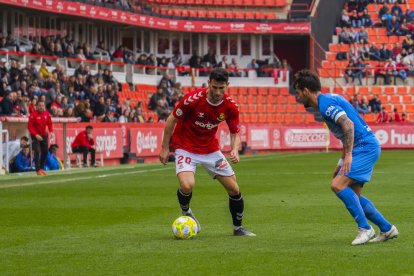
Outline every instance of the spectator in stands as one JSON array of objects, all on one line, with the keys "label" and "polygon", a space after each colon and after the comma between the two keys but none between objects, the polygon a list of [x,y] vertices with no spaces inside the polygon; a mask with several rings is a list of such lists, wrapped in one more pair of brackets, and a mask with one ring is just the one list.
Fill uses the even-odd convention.
[{"label": "spectator in stands", "polygon": [[378,114],[376,121],[378,123],[387,123],[389,120],[389,116],[385,109],[385,107],[382,107],[382,111]]},{"label": "spectator in stands", "polygon": [[358,34],[359,38],[359,43],[368,43],[368,33],[365,28],[364,26],[361,26],[360,30]]},{"label": "spectator in stands", "polygon": [[27,145],[22,148],[22,150],[16,155],[15,159],[10,168],[12,172],[25,172],[34,171],[34,168],[30,152],[30,147]]},{"label": "spectator in stands", "polygon": [[98,52],[99,53],[104,53],[104,55],[110,56],[109,50],[106,47],[104,41],[100,41],[96,47],[96,49]]},{"label": "spectator in stands", "polygon": [[150,54],[147,58],[146,63],[147,66],[150,66],[146,68],[146,74],[151,74],[151,75],[155,74],[155,69],[153,67],[157,66],[157,60],[155,55],[154,54]]},{"label": "spectator in stands", "polygon": [[119,61],[123,59],[124,55],[124,53],[125,49],[123,45],[120,45],[117,49],[112,55],[112,60],[116,60]]},{"label": "spectator in stands", "polygon": [[57,156],[58,145],[57,144],[53,144],[51,145],[50,145],[44,168],[45,171],[58,170],[63,169],[63,165],[62,163]]},{"label": "spectator in stands", "polygon": [[380,8],[379,13],[379,17],[382,23],[382,26],[386,26],[386,25],[388,21],[388,16],[390,13],[389,7],[387,3],[383,3],[385,4]]},{"label": "spectator in stands", "polygon": [[368,27],[372,28],[374,24],[372,19],[370,15],[369,14],[367,9],[364,9],[362,16],[361,15],[361,20],[362,26]]},{"label": "spectator in stands", "polygon": [[351,13],[350,18],[350,22],[351,20],[352,27],[357,28],[359,28],[361,25],[361,21],[358,15],[356,10],[353,10]]},{"label": "spectator in stands", "polygon": [[398,16],[402,16],[403,14],[402,8],[399,5],[397,1],[395,1],[393,7],[391,9],[391,14],[397,14]]},{"label": "spectator in stands", "polygon": [[359,31],[356,29],[352,27],[350,29],[351,36],[351,40],[352,42],[350,43],[359,43]]},{"label": "spectator in stands", "polygon": [[121,123],[125,123],[132,122],[134,121],[130,121],[129,116],[130,118],[131,110],[128,108],[124,110],[123,114],[119,117],[118,122]]},{"label": "spectator in stands", "polygon": [[95,58],[89,46],[85,46],[84,51],[84,55],[87,61],[88,60],[95,60]]},{"label": "spectator in stands", "polygon": [[155,111],[158,105],[158,101],[164,97],[166,95],[164,89],[162,87],[158,87],[157,92],[158,93],[153,94],[150,99],[148,107],[150,110],[154,110]]},{"label": "spectator in stands", "polygon": [[402,35],[402,33],[400,29],[400,24],[395,16],[393,16],[391,20],[387,24],[387,32],[388,36],[396,35],[398,36]]},{"label": "spectator in stands", "polygon": [[20,114],[24,116],[27,116],[28,114],[28,103],[29,99],[28,96],[23,96],[21,90],[18,90],[16,93],[16,99],[14,103],[14,106],[19,107]]},{"label": "spectator in stands", "polygon": [[[200,66],[201,64],[201,59],[202,61],[200,54],[199,56],[199,52],[197,48],[196,48],[193,50],[193,54],[189,60],[189,64],[191,68],[202,68],[200,67],[196,67],[196,65]],[[200,60],[197,60],[198,59]]]},{"label": "spectator in stands", "polygon": [[233,77],[241,77],[243,75],[243,71],[242,70],[238,70],[238,68],[240,68],[237,62],[236,58],[232,58],[231,63],[229,66],[230,71],[231,69],[230,76]]},{"label": "spectator in stands", "polygon": [[408,54],[406,49],[402,48],[402,51],[398,54],[397,55],[396,57],[395,55],[395,59],[397,63],[402,63],[404,58],[406,58]]},{"label": "spectator in stands", "polygon": [[176,67],[179,66],[181,66],[183,62],[182,59],[181,53],[178,51],[176,51],[171,59],[172,64]]},{"label": "spectator in stands", "polygon": [[102,121],[102,122],[107,123],[109,123],[116,122],[115,113],[110,111],[107,111],[103,120]]},{"label": "spectator in stands", "polygon": [[6,90],[6,95],[2,100],[0,105],[1,109],[1,115],[6,116],[11,116],[13,113],[13,109],[14,103],[16,99],[16,92],[10,90]]},{"label": "spectator in stands", "polygon": [[88,125],[85,130],[80,132],[75,138],[74,142],[71,144],[72,152],[74,153],[78,153],[83,154],[83,166],[87,166],[87,156],[89,152],[91,156],[91,161],[90,165],[93,167],[96,167],[95,159],[95,155],[96,151],[95,142],[93,138],[93,127],[90,125]]},{"label": "spectator in stands", "polygon": [[349,54],[348,52],[349,59],[353,59],[355,60],[360,57],[360,53],[359,48],[358,48],[356,43],[352,43],[349,49]]},{"label": "spectator in stands", "polygon": [[394,108],[393,110],[393,114],[390,117],[390,122],[395,122],[399,123],[402,122],[402,119],[397,109],[398,108]]},{"label": "spectator in stands", "polygon": [[377,48],[375,43],[371,43],[369,50],[369,59],[372,60],[377,61],[381,61],[380,52],[378,48]]},{"label": "spectator in stands", "polygon": [[171,111],[168,107],[168,105],[165,100],[165,96],[164,98],[160,99],[157,101],[157,105],[155,110],[158,116],[158,121],[165,121],[168,117],[170,115]]},{"label": "spectator in stands", "polygon": [[81,122],[85,122],[88,123],[92,121],[93,117],[93,111],[89,108],[91,107],[87,107],[80,115],[79,117],[81,118]]},{"label": "spectator in stands", "polygon": [[221,61],[218,63],[217,67],[224,68],[222,69],[226,69],[230,66],[229,65],[227,61],[227,56],[223,56]]},{"label": "spectator in stands", "polygon": [[374,95],[372,99],[369,100],[368,105],[372,113],[377,113],[381,112],[381,108],[382,108],[381,102],[378,97],[378,95]]},{"label": "spectator in stands", "polygon": [[411,37],[411,34],[407,34],[402,43],[402,48],[408,51],[408,49],[412,48],[414,47],[414,43]]},{"label": "spectator in stands", "polygon": [[344,28],[346,27],[350,27],[352,24],[350,18],[346,9],[343,9],[342,11],[340,23],[340,27]]},{"label": "spectator in stands", "polygon": [[7,67],[6,66],[7,61],[6,58],[2,57],[0,60],[0,78],[3,78],[4,76],[8,71]]},{"label": "spectator in stands", "polygon": [[404,63],[400,62],[396,64],[396,66],[397,74],[394,80],[394,85],[396,85],[396,77],[401,78],[401,80],[405,83],[407,82],[408,72],[408,68]]},{"label": "spectator in stands", "polygon": [[369,48],[367,43],[362,44],[359,50],[359,57],[363,60],[365,61],[370,60],[370,48]]},{"label": "spectator in stands", "polygon": [[95,104],[94,109],[94,115],[98,121],[102,121],[105,115],[105,110],[106,108],[105,103],[105,99],[103,95],[102,94],[99,98],[98,103]]},{"label": "spectator in stands", "polygon": [[84,56],[83,50],[81,47],[78,51],[78,55],[77,53],[76,58],[82,61],[83,61],[87,60],[85,54]]},{"label": "spectator in stands", "polygon": [[381,60],[384,61],[389,59],[392,58],[392,51],[388,49],[387,50],[386,44],[382,44],[381,47],[380,52],[379,50],[380,54]]},{"label": "spectator in stands", "polygon": [[47,78],[50,74],[50,73],[47,68],[47,64],[46,62],[42,62],[40,69],[39,67],[39,72],[42,76],[43,78]]},{"label": "spectator in stands", "polygon": [[209,47],[208,52],[203,58],[202,62],[208,63],[211,67],[216,67],[217,63],[216,54],[215,56],[215,52],[211,47],[210,49]]},{"label": "spectator in stands", "polygon": [[353,38],[351,33],[349,32],[347,28],[342,28],[342,29],[338,36],[339,42],[340,43],[347,44],[351,44],[353,42]]}]

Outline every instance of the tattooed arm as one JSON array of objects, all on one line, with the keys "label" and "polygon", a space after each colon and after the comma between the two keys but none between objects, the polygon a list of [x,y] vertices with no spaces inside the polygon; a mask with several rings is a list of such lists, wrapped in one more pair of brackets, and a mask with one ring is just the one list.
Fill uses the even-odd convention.
[{"label": "tattooed arm", "polygon": [[343,143],[343,158],[344,160],[341,172],[342,175],[349,173],[351,167],[352,161],[352,153],[354,141],[354,125],[352,121],[348,118],[346,114],[345,114],[338,118],[338,119],[336,123],[342,128],[344,134]]}]

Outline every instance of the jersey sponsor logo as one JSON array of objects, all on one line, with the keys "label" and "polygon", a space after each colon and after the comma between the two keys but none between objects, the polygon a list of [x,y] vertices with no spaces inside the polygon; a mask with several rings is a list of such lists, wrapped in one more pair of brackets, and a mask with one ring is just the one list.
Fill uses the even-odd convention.
[{"label": "jersey sponsor logo", "polygon": [[329,106],[325,113],[326,115],[326,116],[330,117],[331,116],[331,112],[335,109],[335,106],[331,106],[333,105]]},{"label": "jersey sponsor logo", "polygon": [[179,107],[176,111],[176,115],[178,116],[182,116],[183,114],[183,112]]},{"label": "jersey sponsor logo", "polygon": [[204,118],[204,113],[200,112],[199,112],[197,116],[200,118]]},{"label": "jersey sponsor logo", "polygon": [[217,127],[219,125],[217,124],[211,124],[210,122],[206,123],[201,123],[203,122],[196,121],[195,124],[203,128],[209,129],[210,130]]},{"label": "jersey sponsor logo", "polygon": [[228,167],[229,164],[228,163],[226,159],[222,158],[218,160],[215,163],[215,168],[221,170],[219,169],[224,169]]},{"label": "jersey sponsor logo", "polygon": [[217,119],[219,121],[224,121],[225,119],[225,114],[223,113],[221,113]]},{"label": "jersey sponsor logo", "polygon": [[201,90],[200,92],[190,96],[185,100],[184,101],[184,105],[188,105],[193,102],[197,100],[198,100],[203,97],[203,93]]}]

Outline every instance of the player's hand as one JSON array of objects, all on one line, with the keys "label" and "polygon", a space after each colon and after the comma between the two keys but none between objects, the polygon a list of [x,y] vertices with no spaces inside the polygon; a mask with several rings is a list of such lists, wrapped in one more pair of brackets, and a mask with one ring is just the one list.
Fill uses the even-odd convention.
[{"label": "player's hand", "polygon": [[39,142],[42,141],[43,141],[43,140],[42,136],[38,135],[35,136],[35,137]]},{"label": "player's hand", "polygon": [[339,166],[336,166],[336,167],[333,174],[333,178],[335,178],[338,174],[341,169],[341,166],[337,165]]},{"label": "player's hand", "polygon": [[343,165],[341,171],[341,175],[345,175],[349,173],[351,168],[352,162],[352,153],[347,153],[345,156]]},{"label": "player's hand", "polygon": [[160,153],[159,155],[159,159],[162,164],[166,165],[168,161],[169,151],[169,149],[162,148]]},{"label": "player's hand", "polygon": [[230,153],[230,159],[232,163],[238,163],[240,159],[239,155],[238,150],[232,150]]}]

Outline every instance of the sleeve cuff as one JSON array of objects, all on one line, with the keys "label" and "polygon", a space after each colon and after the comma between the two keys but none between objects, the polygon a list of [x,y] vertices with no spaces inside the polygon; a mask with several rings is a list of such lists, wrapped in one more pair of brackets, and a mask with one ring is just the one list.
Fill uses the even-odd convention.
[{"label": "sleeve cuff", "polygon": [[347,115],[346,114],[344,111],[340,111],[342,112],[337,113],[334,119],[335,123],[336,123],[339,118],[343,115]]}]

